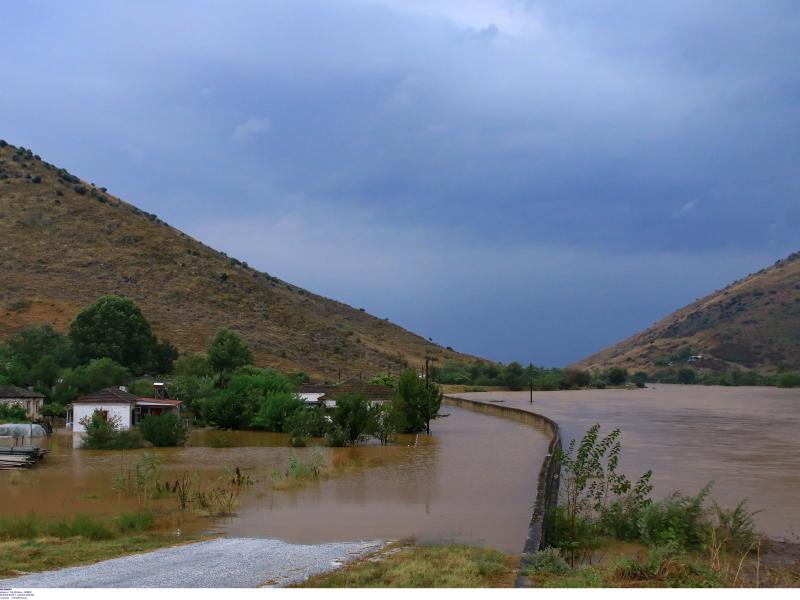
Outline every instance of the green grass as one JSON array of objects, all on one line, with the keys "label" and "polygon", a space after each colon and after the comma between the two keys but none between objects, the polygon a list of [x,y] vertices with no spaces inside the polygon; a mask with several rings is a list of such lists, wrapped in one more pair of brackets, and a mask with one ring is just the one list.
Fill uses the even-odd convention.
[{"label": "green grass", "polygon": [[[10,577],[24,573],[54,569],[73,565],[90,563],[176,544],[179,540],[175,536],[146,532],[155,525],[155,517],[149,512],[121,513],[113,522],[102,521],[87,515],[79,515],[71,519],[48,519],[32,516],[0,518],[0,577]],[[190,537],[180,542],[192,541]]]},{"label": "green grass", "polygon": [[18,539],[0,542],[0,577],[12,577],[26,573],[51,570],[74,565],[87,564],[103,560],[151,550],[175,544],[177,540],[174,536],[161,536],[138,534],[103,540],[94,540],[78,537],[63,539],[48,537],[39,537],[23,540]]},{"label": "green grass", "polygon": [[370,588],[467,588],[512,587],[515,579],[517,559],[496,550],[452,544],[432,546],[394,545],[374,555],[346,566],[331,573],[313,577],[301,587]]}]

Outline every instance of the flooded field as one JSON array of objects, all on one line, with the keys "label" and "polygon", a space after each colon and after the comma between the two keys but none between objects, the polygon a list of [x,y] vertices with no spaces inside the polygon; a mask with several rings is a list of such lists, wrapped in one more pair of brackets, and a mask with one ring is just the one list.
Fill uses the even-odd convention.
[{"label": "flooded field", "polygon": [[[290,453],[309,457],[312,449],[289,449],[284,435],[255,432],[195,431],[186,448],[153,449],[162,459],[166,479],[183,471],[197,472],[208,481],[237,466],[256,483],[245,489],[235,516],[213,521],[195,516],[174,523],[185,531],[216,531],[234,536],[267,537],[305,543],[414,536],[421,540],[483,543],[510,552],[519,552],[524,542],[536,492],[536,478],[549,442],[548,435],[530,425],[447,406],[441,411],[450,415],[434,422],[434,436],[404,436],[396,445],[321,450],[327,463],[353,461],[369,465],[294,489],[274,490],[270,472],[285,469]],[[136,507],[135,499],[118,495],[113,488],[113,478],[136,460],[144,451],[113,452],[72,449],[72,436],[61,434],[45,439],[52,451],[38,467],[25,471],[0,471],[0,514],[72,515],[81,512],[110,517]],[[174,499],[168,498],[155,502],[162,507],[174,506]]]},{"label": "flooded field", "polygon": [[750,508],[764,510],[756,518],[759,528],[770,536],[796,538],[800,533],[800,390],[757,387],[728,387],[656,385],[647,389],[534,392],[534,405],[529,404],[529,392],[495,392],[454,394],[462,397],[532,410],[558,421],[566,444],[572,438],[580,438],[589,426],[598,421],[606,433],[618,426],[622,431],[622,471],[636,477],[647,469],[653,469],[656,497],[662,497],[676,489],[693,494],[713,479],[712,497],[724,506],[733,506],[746,497]]}]

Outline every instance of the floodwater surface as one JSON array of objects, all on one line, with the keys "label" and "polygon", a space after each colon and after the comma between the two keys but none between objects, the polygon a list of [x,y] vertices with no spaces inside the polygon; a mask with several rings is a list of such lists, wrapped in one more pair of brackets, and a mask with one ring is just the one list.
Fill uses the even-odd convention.
[{"label": "floodwater surface", "polygon": [[[294,489],[274,489],[272,472],[285,470],[291,453],[308,460],[314,450],[307,448],[294,450],[286,447],[286,435],[255,432],[221,432],[204,430],[194,432],[187,447],[152,449],[162,460],[165,481],[182,472],[198,473],[206,482],[224,475],[236,466],[256,483],[245,488],[234,516],[215,520],[187,516],[174,524],[189,532],[214,531],[233,536],[277,538],[292,542],[311,543],[366,539],[395,539],[414,537],[422,541],[452,541],[485,544],[514,554],[522,550],[536,494],[536,479],[550,440],[545,432],[528,424],[444,405],[441,411],[450,415],[433,422],[433,436],[402,436],[396,444],[385,447],[372,445],[349,448],[320,448],[326,464],[356,462],[367,466],[345,471],[323,480],[312,481]],[[145,451],[98,451],[73,449],[71,435],[56,435],[46,439],[53,451],[35,468],[22,471],[0,471],[0,513],[63,517],[81,512],[110,517],[136,507],[136,500],[113,490],[114,477],[128,469]],[[155,507],[166,508],[175,504],[173,497],[155,501]]]},{"label": "floodwater surface", "polygon": [[565,448],[571,438],[580,438],[593,423],[601,423],[601,433],[619,427],[622,432],[621,471],[634,478],[649,469],[653,469],[654,497],[661,498],[676,490],[693,494],[713,480],[711,497],[723,506],[732,507],[746,497],[750,509],[762,510],[755,518],[759,529],[771,536],[793,538],[800,534],[800,390],[758,387],[689,386],[654,384],[646,389],[621,390],[617,389],[546,392],[534,392],[534,403],[530,405],[528,392],[493,392],[452,394],[459,397],[531,410],[551,418],[560,425]]}]

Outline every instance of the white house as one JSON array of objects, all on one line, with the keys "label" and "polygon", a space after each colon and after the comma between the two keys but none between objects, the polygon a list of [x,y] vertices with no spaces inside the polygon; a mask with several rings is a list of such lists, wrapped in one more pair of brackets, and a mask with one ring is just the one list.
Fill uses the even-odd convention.
[{"label": "white house", "polygon": [[308,405],[315,405],[320,403],[320,398],[335,387],[334,386],[322,384],[302,384],[297,389],[297,396]]},{"label": "white house", "polygon": [[111,387],[79,398],[67,407],[68,413],[67,420],[72,423],[74,433],[85,433],[85,428],[80,421],[85,418],[91,418],[94,413],[99,412],[105,419],[113,419],[118,418],[119,429],[128,429],[137,424],[145,417],[149,415],[159,415],[169,412],[180,413],[181,401],[162,398],[139,398],[129,393],[123,388],[115,388]]}]

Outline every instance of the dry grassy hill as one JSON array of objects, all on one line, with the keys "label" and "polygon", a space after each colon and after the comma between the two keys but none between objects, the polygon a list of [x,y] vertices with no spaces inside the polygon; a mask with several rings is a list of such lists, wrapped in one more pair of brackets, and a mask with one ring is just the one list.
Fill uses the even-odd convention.
[{"label": "dry grassy hill", "polygon": [[203,351],[217,327],[226,326],[240,333],[252,347],[258,364],[286,370],[303,370],[318,378],[335,378],[340,368],[343,376],[369,375],[423,362],[426,355],[442,360],[448,358],[473,359],[432,343],[385,320],[370,315],[359,309],[322,297],[258,271],[203,244],[149,214],[99,188],[45,162],[29,151],[0,142],[0,342],[26,325],[48,323],[63,331],[77,312],[103,294],[116,294],[132,298],[150,321],[157,335],[171,339],[182,351]]},{"label": "dry grassy hill", "polygon": [[782,366],[794,369],[800,368],[800,251],[760,271],[734,283],[681,309],[640,333],[582,360],[577,366],[593,369],[622,366],[635,370],[655,371],[662,367],[685,365],[689,353],[702,356],[702,360],[691,360],[692,367],[725,370],[733,366],[772,372]]}]

